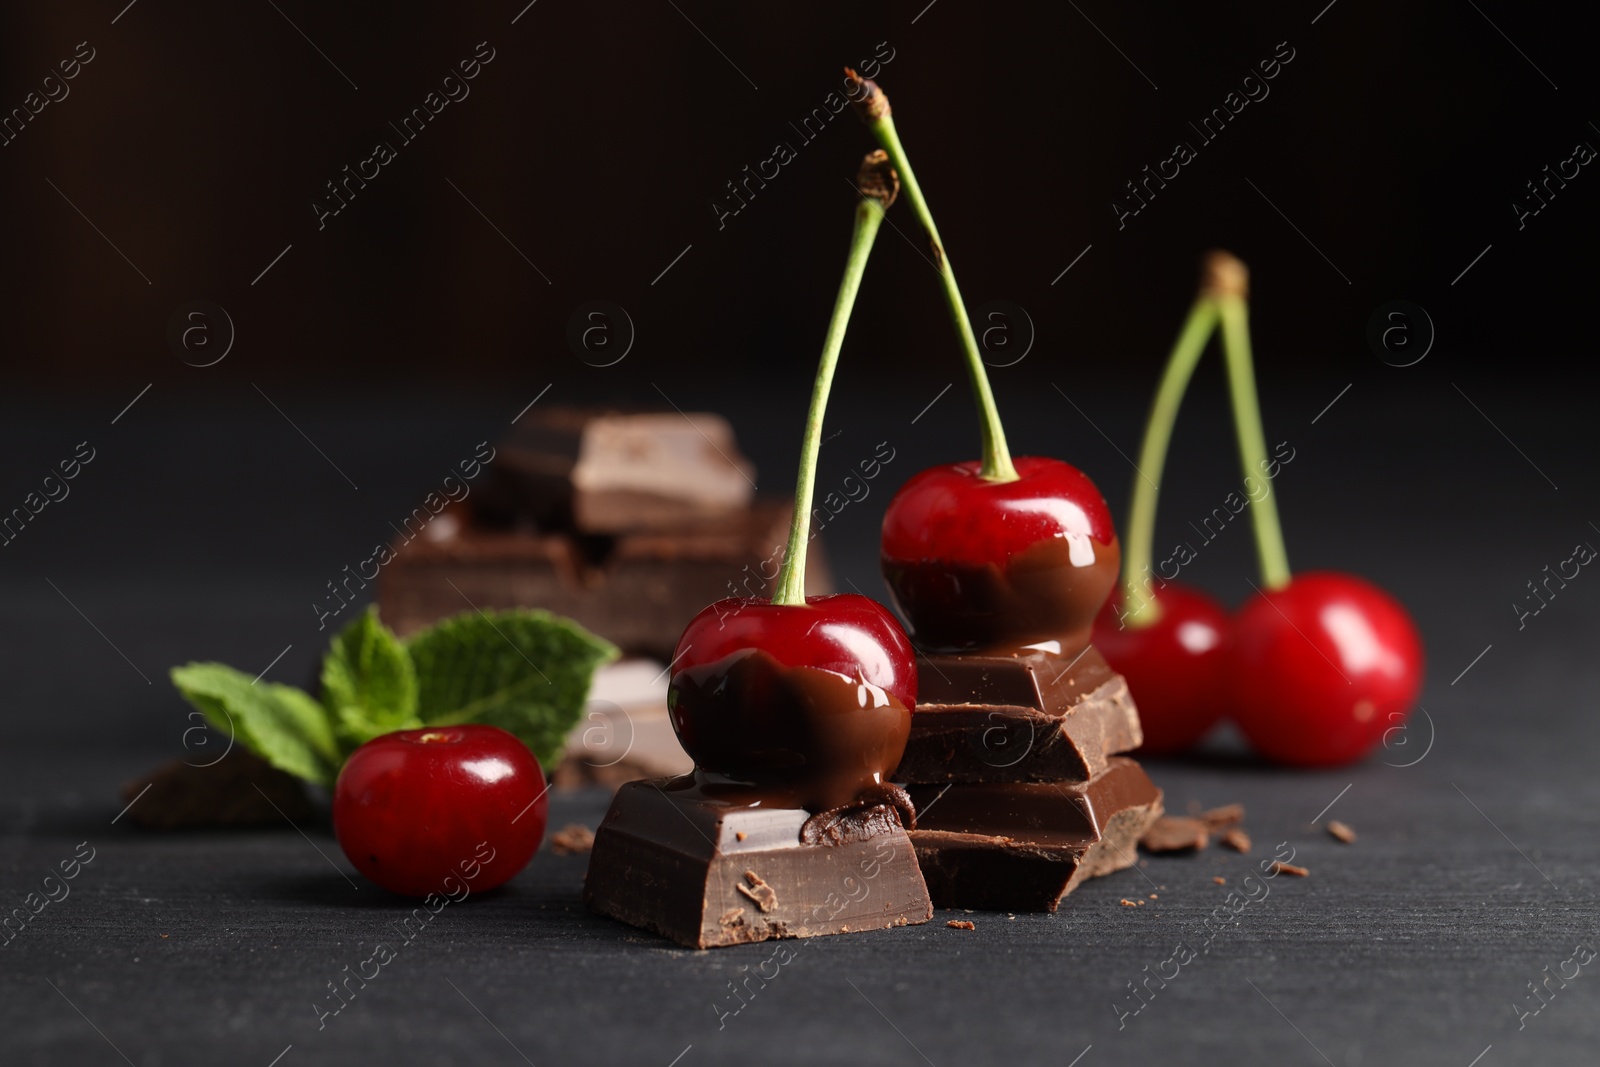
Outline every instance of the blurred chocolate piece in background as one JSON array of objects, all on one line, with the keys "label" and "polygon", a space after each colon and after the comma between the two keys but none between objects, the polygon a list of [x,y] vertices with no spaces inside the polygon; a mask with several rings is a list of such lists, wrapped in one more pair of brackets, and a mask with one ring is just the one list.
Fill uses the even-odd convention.
[{"label": "blurred chocolate piece in background", "polygon": [[754,467],[741,456],[728,420],[710,413],[630,412],[552,407],[533,411],[500,443],[477,509],[481,516],[541,530],[610,535],[667,529],[708,520],[735,517],[749,509],[754,492]]},{"label": "blurred chocolate piece in background", "polygon": [[[682,629],[697,612],[724,596],[769,596],[786,548],[792,506],[786,501],[753,500],[753,467],[741,454],[726,420],[706,413],[613,413],[549,407],[498,445],[484,488],[440,516],[419,535],[395,539],[395,558],[384,567],[377,595],[384,620],[403,636],[444,617],[472,609],[540,608],[574,619],[630,654],[669,662]],[[827,564],[814,543],[809,552],[807,593],[831,592]]]}]

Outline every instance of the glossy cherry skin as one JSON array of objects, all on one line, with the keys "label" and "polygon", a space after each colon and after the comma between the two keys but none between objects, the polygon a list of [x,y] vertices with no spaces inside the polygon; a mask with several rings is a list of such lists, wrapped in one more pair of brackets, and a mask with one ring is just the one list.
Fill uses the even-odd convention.
[{"label": "glossy cherry skin", "polygon": [[916,656],[900,625],[886,608],[868,597],[855,594],[807,596],[805,605],[775,605],[763,598],[728,598],[708,606],[691,619],[674,651],[673,678],[687,670],[712,664],[744,649],[762,649],[784,666],[823,669],[853,680],[859,670],[865,681],[889,691],[909,708],[914,707],[917,691]]},{"label": "glossy cherry skin", "polygon": [[1377,587],[1357,577],[1331,572],[1310,572],[1294,576],[1287,587],[1254,595],[1234,617],[1234,715],[1241,730],[1263,757],[1294,766],[1333,766],[1358,760],[1376,746],[1387,731],[1403,722],[1420,691],[1423,673],[1423,647],[1410,616],[1398,602]]},{"label": "glossy cherry skin", "polygon": [[1116,591],[1096,618],[1092,641],[1113,669],[1125,676],[1138,711],[1144,739],[1138,753],[1145,755],[1175,754],[1194,746],[1231,708],[1232,661],[1229,648],[1232,625],[1226,610],[1214,599],[1190,586],[1169,582],[1150,591],[1161,612],[1155,623],[1137,627],[1121,622],[1123,594]]},{"label": "glossy cherry skin", "polygon": [[917,692],[915,655],[903,631],[887,609],[862,595],[808,596],[805,605],[775,605],[758,598],[729,598],[707,607],[690,622],[678,644],[669,691],[670,718],[681,744],[702,772],[769,790],[774,803],[822,810],[850,803],[866,789],[886,781],[903,753]]},{"label": "glossy cherry skin", "polygon": [[420,897],[436,894],[455,900],[503,884],[524,867],[539,847],[547,822],[546,784],[539,764],[526,745],[510,733],[495,726],[468,724],[397,731],[371,740],[351,753],[336,782],[333,801],[333,823],[342,850],[362,874],[392,892]]},{"label": "glossy cherry skin", "polygon": [[1067,463],[1046,457],[1016,457],[1018,481],[987,482],[976,460],[921,470],[903,485],[890,502],[883,521],[881,559],[885,577],[919,647],[931,651],[1002,650],[1054,640],[1067,655],[1086,643],[1092,620],[1115,584],[1121,554],[1109,508],[1090,478]]}]

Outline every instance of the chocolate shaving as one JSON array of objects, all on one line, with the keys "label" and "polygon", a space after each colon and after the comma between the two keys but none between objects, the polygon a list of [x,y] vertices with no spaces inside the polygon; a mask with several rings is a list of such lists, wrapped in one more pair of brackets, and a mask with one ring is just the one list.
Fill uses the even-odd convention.
[{"label": "chocolate shaving", "polygon": [[1330,820],[1326,826],[1327,832],[1337,840],[1346,844],[1354,843],[1357,838],[1355,831],[1346,824],[1337,820]]},{"label": "chocolate shaving", "polygon": [[558,855],[585,853],[590,851],[594,842],[594,833],[581,824],[570,824],[550,836],[550,847],[552,852]]},{"label": "chocolate shaving", "polygon": [[1198,850],[1206,847],[1209,840],[1208,828],[1201,819],[1183,816],[1164,816],[1157,819],[1140,839],[1139,844],[1148,851],[1157,853]]},{"label": "chocolate shaving", "polygon": [[744,877],[749,884],[736,883],[737,890],[754,902],[763,914],[771,912],[777,905],[777,894],[772,887],[753,871],[746,870]]},{"label": "chocolate shaving", "polygon": [[1235,827],[1222,834],[1220,838],[1221,843],[1227,847],[1241,853],[1246,853],[1250,851],[1252,844],[1251,840],[1247,832],[1241,828]]},{"label": "chocolate shaving", "polygon": [[1245,815],[1245,810],[1242,804],[1234,803],[1206,810],[1199,814],[1198,818],[1205,823],[1210,831],[1215,832],[1243,823]]},{"label": "chocolate shaving", "polygon": [[1304,877],[1308,876],[1310,872],[1308,868],[1278,861],[1273,861],[1272,866],[1273,873],[1279,873],[1286,874],[1297,877]]},{"label": "chocolate shaving", "polygon": [[945,924],[950,928],[968,930],[975,930],[975,923],[968,920],[950,920]]}]

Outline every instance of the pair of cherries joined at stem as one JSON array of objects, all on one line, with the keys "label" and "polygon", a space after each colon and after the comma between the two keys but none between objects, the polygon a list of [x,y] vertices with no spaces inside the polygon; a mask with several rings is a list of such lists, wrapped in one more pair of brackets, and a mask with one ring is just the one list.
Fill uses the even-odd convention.
[{"label": "pair of cherries joined at stem", "polygon": [[[1152,406],[1135,479],[1122,587],[1096,618],[1094,641],[1112,667],[1126,676],[1140,711],[1145,753],[1175,753],[1189,748],[1222,719],[1231,716],[1260,755],[1296,767],[1337,765],[1362,758],[1405,719],[1421,687],[1423,650],[1414,625],[1403,606],[1376,586],[1352,575],[1330,572],[1291,574],[1270,483],[1278,464],[1268,459],[1254,383],[1246,310],[1247,274],[1240,261],[1220,251],[1208,257],[1200,294],[1172,352]],[[1191,375],[1212,334],[1219,326],[1263,583],[1233,618],[1206,593],[1151,572],[1156,495],[1174,422]],[[1249,487],[1268,485],[1260,495]]]},{"label": "pair of cherries joined at stem", "polygon": [[1074,655],[1086,645],[1096,612],[1114,586],[1121,556],[1109,510],[1094,484],[1074,467],[1054,459],[1010,456],[969,318],[941,239],[894,127],[887,99],[875,84],[848,71],[857,112],[881,146],[862,165],[853,239],[821,358],[805,432],[788,546],[772,599],[732,598],[713,604],[691,620],[676,649],[668,702],[679,741],[695,762],[701,787],[818,810],[842,807],[885,787],[904,750],[916,697],[916,662],[912,644],[887,608],[862,595],[804,596],[804,569],[816,463],[829,388],[865,264],[885,212],[902,187],[930,242],[982,418],[983,459],[922,470],[895,494],[884,517],[881,560],[886,581],[924,651],[1004,651],[1034,648]]}]

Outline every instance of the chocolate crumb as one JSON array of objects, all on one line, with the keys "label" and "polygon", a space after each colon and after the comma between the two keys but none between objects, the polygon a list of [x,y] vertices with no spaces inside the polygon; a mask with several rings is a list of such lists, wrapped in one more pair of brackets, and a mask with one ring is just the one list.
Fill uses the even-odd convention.
[{"label": "chocolate crumb", "polygon": [[753,871],[748,870],[743,874],[749,886],[742,883],[736,884],[736,889],[755,903],[763,914],[771,912],[777,906],[777,896],[774,889]]},{"label": "chocolate crumb", "polygon": [[1215,884],[1222,885],[1226,885],[1226,879],[1221,876],[1214,876],[1212,880]]},{"label": "chocolate crumb", "polygon": [[1157,853],[1196,850],[1206,848],[1209,838],[1208,826],[1200,819],[1181,816],[1164,816],[1155,820],[1138,843],[1148,851]]},{"label": "chocolate crumb", "polygon": [[1308,876],[1310,872],[1308,868],[1278,861],[1273,861],[1272,866],[1274,873],[1281,873],[1291,875],[1297,877],[1304,877]]},{"label": "chocolate crumb", "polygon": [[969,920],[949,920],[946,925],[950,928],[966,930],[975,930],[975,924]]},{"label": "chocolate crumb", "polygon": [[741,842],[745,840],[747,836],[746,832],[742,831],[736,831],[736,839]]},{"label": "chocolate crumb", "polygon": [[741,907],[734,907],[724,912],[719,919],[719,926],[728,927],[742,924],[745,909]]},{"label": "chocolate crumb", "polygon": [[591,850],[595,839],[592,831],[580,824],[570,824],[550,836],[550,847],[552,852],[559,855],[586,853]]},{"label": "chocolate crumb", "polygon": [[1205,822],[1209,830],[1214,832],[1241,824],[1245,816],[1245,810],[1242,804],[1234,803],[1206,810],[1199,814],[1198,818]]},{"label": "chocolate crumb", "polygon": [[1326,826],[1327,832],[1337,840],[1346,844],[1354,843],[1357,838],[1355,831],[1346,824],[1337,820],[1330,820]]},{"label": "chocolate crumb", "polygon": [[1238,827],[1234,827],[1222,834],[1220,839],[1222,844],[1236,851],[1243,853],[1249,852],[1253,844],[1247,832]]},{"label": "chocolate crumb", "polygon": [[1123,897],[1120,901],[1120,905],[1126,907],[1136,907],[1145,905],[1145,901],[1141,900],[1131,900]]},{"label": "chocolate crumb", "polygon": [[1157,894],[1152,893],[1148,895],[1151,900],[1159,899]]}]

